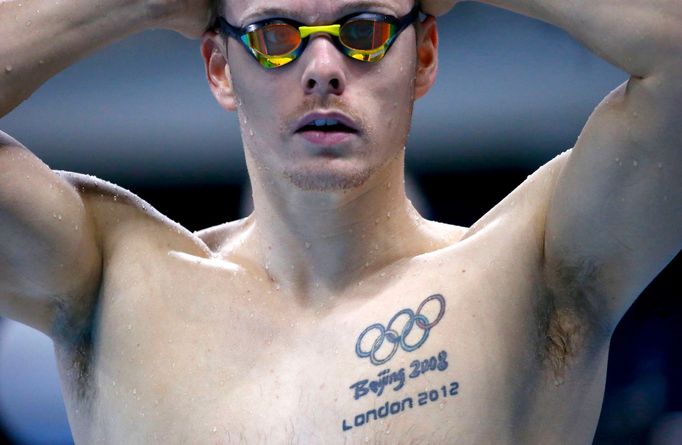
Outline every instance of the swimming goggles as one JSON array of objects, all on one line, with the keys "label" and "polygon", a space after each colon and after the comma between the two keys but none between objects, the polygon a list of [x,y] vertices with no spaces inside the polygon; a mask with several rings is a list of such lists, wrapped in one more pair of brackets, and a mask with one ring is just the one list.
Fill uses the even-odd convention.
[{"label": "swimming goggles", "polygon": [[309,41],[309,35],[316,33],[326,33],[330,35],[333,43],[342,53],[353,59],[365,62],[377,62],[383,58],[399,34],[415,21],[419,15],[419,6],[417,5],[405,16],[398,18],[392,16],[374,13],[356,13],[343,17],[336,24],[317,26],[307,26],[294,20],[283,18],[273,18],[259,21],[242,28],[238,28],[229,24],[222,16],[218,18],[220,30],[227,36],[231,36],[240,41],[251,55],[266,69],[278,68],[296,60],[303,52]]}]

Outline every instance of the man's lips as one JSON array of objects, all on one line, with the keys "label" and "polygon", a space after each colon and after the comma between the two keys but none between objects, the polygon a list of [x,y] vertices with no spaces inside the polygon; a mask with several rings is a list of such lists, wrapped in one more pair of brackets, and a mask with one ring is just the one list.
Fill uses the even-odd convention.
[{"label": "man's lips", "polygon": [[360,126],[352,119],[343,113],[332,111],[326,112],[315,112],[307,114],[298,121],[294,133],[302,136],[308,142],[314,145],[330,147],[336,145],[346,142],[350,139],[358,134]]},{"label": "man's lips", "polygon": [[300,135],[307,141],[312,144],[320,146],[332,146],[346,142],[356,135],[357,133],[352,132],[332,131],[315,131],[310,130],[298,132],[296,134]]},{"label": "man's lips", "polygon": [[359,125],[349,117],[342,113],[338,112],[316,112],[307,114],[297,121],[294,133],[320,132],[329,133],[359,133]]}]

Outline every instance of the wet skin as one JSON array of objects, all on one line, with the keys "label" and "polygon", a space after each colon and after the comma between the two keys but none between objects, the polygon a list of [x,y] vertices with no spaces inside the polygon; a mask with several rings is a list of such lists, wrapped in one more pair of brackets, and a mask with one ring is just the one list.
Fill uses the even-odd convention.
[{"label": "wet skin", "polygon": [[[449,226],[420,219],[419,224],[431,241],[421,251],[379,268],[367,265],[362,279],[335,293],[320,290],[317,300],[291,293],[253,261],[249,241],[257,224],[253,216],[194,235],[158,214],[123,190],[73,175],[69,177],[94,209],[107,247],[106,266],[94,318],[64,320],[65,331],[82,333],[55,341],[69,415],[77,443],[316,443],[441,443],[588,443],[596,426],[603,390],[609,337],[591,325],[582,308],[559,303],[544,289],[537,265],[541,252],[542,213],[557,171],[568,153],[562,154],[532,176],[471,228]],[[324,290],[324,280],[311,286]]]},{"label": "wet skin", "polygon": [[[238,42],[207,31],[200,46],[210,89],[223,109],[238,113],[255,211],[245,219],[190,234],[127,191],[95,179],[52,170],[18,142],[0,131],[0,313],[47,333],[54,340],[69,418],[76,443],[329,443],[586,444],[592,441],[603,393],[609,338],[625,311],[681,246],[680,208],[673,191],[681,190],[679,167],[681,46],[676,2],[617,1],[619,8],[553,0],[483,0],[487,3],[558,25],[598,55],[631,75],[596,107],[570,153],[560,154],[471,227],[456,227],[424,220],[404,194],[405,145],[414,101],[426,94],[436,79],[438,36],[432,17],[406,29],[380,64],[364,64],[342,55],[325,34],[316,34],[298,61],[276,72],[263,70]],[[0,117],[16,107],[47,79],[101,47],[144,29],[163,27],[194,36],[212,20],[208,0],[107,0],[50,3],[18,0],[0,2],[0,8],[16,18],[0,26],[0,55],[9,62],[0,78]],[[276,13],[310,25],[325,25],[360,9],[402,17],[413,6],[411,0],[230,0],[224,13],[238,27]],[[316,137],[301,129],[310,119],[347,119],[354,130],[342,136]],[[446,12],[453,0],[424,1],[431,12]]]}]

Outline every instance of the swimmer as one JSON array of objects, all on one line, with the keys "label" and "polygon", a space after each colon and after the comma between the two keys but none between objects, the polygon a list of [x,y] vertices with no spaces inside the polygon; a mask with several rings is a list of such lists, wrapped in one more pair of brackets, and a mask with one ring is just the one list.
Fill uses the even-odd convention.
[{"label": "swimmer", "polygon": [[558,25],[599,56],[629,73],[630,79],[610,93],[592,114],[574,147],[551,160],[469,228],[425,220],[406,197],[404,187],[405,146],[414,101],[426,95],[435,80],[439,57],[436,18],[452,9],[455,1],[372,0],[224,0],[215,5],[207,0],[6,0],[0,3],[0,61],[0,88],[0,116],[10,112],[53,75],[108,44],[149,28],[168,28],[199,40],[209,86],[221,108],[238,114],[255,209],[248,217],[193,233],[177,225],[125,189],[84,175],[49,169],[20,142],[3,133],[0,150],[0,314],[47,333],[54,343],[69,420],[76,444],[287,444],[591,444],[602,404],[610,337],[622,316],[644,288],[679,251],[682,244],[680,152],[682,136],[682,5],[678,0],[643,2],[636,0],[490,0],[486,3]]}]

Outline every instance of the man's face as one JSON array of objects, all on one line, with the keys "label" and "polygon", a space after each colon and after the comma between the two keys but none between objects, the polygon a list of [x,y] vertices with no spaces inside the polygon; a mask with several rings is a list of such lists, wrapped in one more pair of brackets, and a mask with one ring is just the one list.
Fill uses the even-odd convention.
[{"label": "man's face", "polygon": [[[415,26],[409,26],[398,37],[384,58],[375,64],[353,60],[340,52],[327,34],[313,34],[304,52],[298,59],[280,68],[265,70],[234,38],[229,38],[227,48],[229,71],[245,148],[259,169],[266,170],[268,175],[283,177],[300,189],[324,191],[345,190],[361,186],[379,169],[403,150],[411,121],[414,98],[414,83],[417,63]],[[406,15],[414,5],[414,0],[378,0],[362,4],[356,1],[326,0],[229,0],[224,15],[232,25],[243,27],[254,22],[275,16],[290,18],[309,25],[335,24],[340,17],[356,12],[374,12],[400,17]],[[355,131],[318,132],[306,126],[314,117],[346,118]],[[278,13],[266,12],[274,7],[283,11]]]}]

